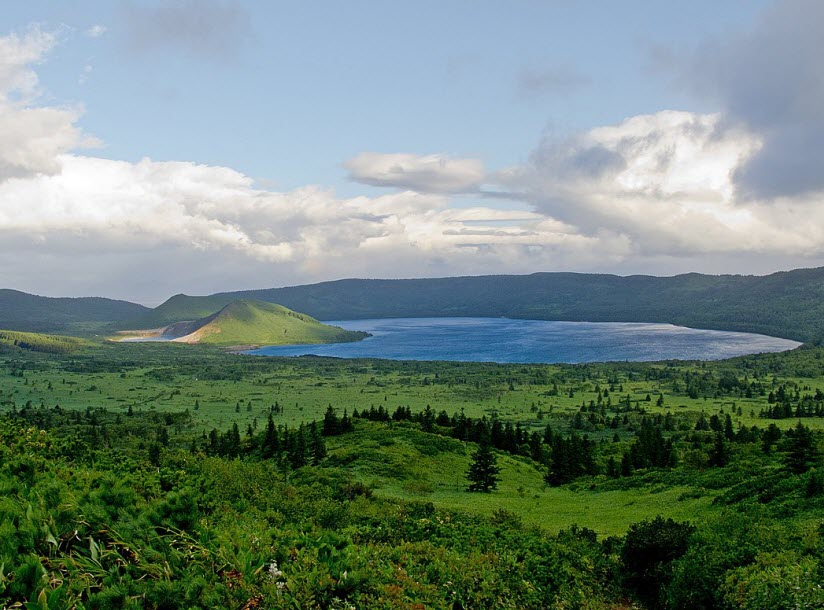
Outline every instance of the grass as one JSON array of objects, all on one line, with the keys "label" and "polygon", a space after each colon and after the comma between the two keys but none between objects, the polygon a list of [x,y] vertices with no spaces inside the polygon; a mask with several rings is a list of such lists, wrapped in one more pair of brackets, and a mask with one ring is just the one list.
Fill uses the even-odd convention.
[{"label": "grass", "polygon": [[[766,398],[693,398],[673,393],[670,381],[643,379],[645,372],[673,369],[714,371],[730,363],[632,364],[605,364],[574,367],[559,365],[501,365],[478,363],[443,363],[348,360],[309,357],[281,358],[230,355],[204,345],[146,344],[96,344],[66,358],[11,349],[0,353],[0,410],[32,403],[81,410],[91,406],[122,412],[132,409],[180,412],[188,409],[204,430],[263,424],[273,404],[285,407],[282,415],[276,415],[278,423],[293,425],[321,418],[329,403],[341,411],[382,406],[391,411],[403,404],[418,412],[427,406],[452,414],[462,409],[471,417],[495,415],[537,430],[549,423],[564,428],[583,402],[596,401],[596,387],[608,388],[611,377],[617,387],[610,397],[616,402],[627,394],[651,413],[711,414],[741,406],[743,415],[733,417],[734,424],[765,426],[772,422],[785,429],[794,426],[796,419],[766,420],[756,415],[767,405]],[[785,383],[824,389],[824,376],[802,377],[778,372],[763,374],[765,384]],[[824,418],[806,418],[805,425],[824,430]],[[655,406],[658,393],[664,393],[664,407]],[[815,361],[816,349],[804,356]],[[593,435],[613,435],[607,430]]]},{"label": "grass", "polygon": [[227,347],[298,344],[314,344],[355,341],[365,338],[367,333],[351,331],[323,324],[313,318],[278,305],[259,301],[237,300],[199,319],[181,318],[161,332],[157,329],[150,331],[141,330],[121,331],[110,339],[115,340],[134,337],[150,337],[161,334],[169,335],[184,343],[197,343]]},{"label": "grass", "polygon": [[86,341],[74,337],[36,333],[14,331],[0,330],[0,344],[38,352],[65,354],[78,351],[88,345]]},{"label": "grass", "polygon": [[254,345],[313,344],[360,340],[368,335],[323,324],[311,317],[291,310],[279,305],[257,301],[240,300],[231,303],[222,309],[213,317],[206,318],[207,322],[194,332],[197,342],[221,346]]},{"label": "grass", "polygon": [[555,532],[575,524],[592,529],[602,536],[623,534],[630,524],[659,515],[680,520],[694,520],[711,510],[712,494],[695,490],[687,486],[669,487],[645,485],[623,490],[613,490],[597,484],[604,478],[594,478],[590,489],[577,490],[571,487],[551,488],[544,484],[542,472],[532,460],[498,453],[498,464],[501,468],[499,489],[487,494],[466,492],[466,472],[476,445],[423,433],[404,425],[362,422],[355,433],[330,440],[330,463],[347,467],[362,481],[372,486],[380,497],[432,502],[438,508],[487,515],[503,509],[515,514],[525,522]]},{"label": "grass", "polygon": [[[30,404],[74,410],[103,407],[113,414],[190,412],[194,427],[167,426],[172,443],[187,448],[190,438],[213,429],[226,430],[237,422],[242,434],[249,427],[261,432],[275,403],[284,409],[273,416],[276,423],[292,426],[321,418],[330,403],[340,412],[382,405],[391,412],[401,404],[418,413],[427,406],[451,414],[462,409],[470,418],[497,415],[503,420],[519,422],[528,430],[540,430],[549,423],[557,431],[565,430],[583,402],[597,401],[598,390],[613,388],[608,397],[615,403],[627,396],[651,413],[673,412],[687,419],[742,407],[742,415],[733,417],[735,426],[776,424],[786,429],[797,420],[767,420],[753,415],[767,405],[766,396],[690,398],[673,390],[674,379],[697,372],[718,376],[731,367],[740,375],[758,376],[765,385],[796,384],[808,393],[824,387],[824,376],[797,376],[798,371],[819,360],[817,350],[784,356],[784,368],[774,366],[774,355],[766,359],[768,372],[757,372],[752,368],[762,360],[701,363],[562,365],[510,365],[349,360],[310,357],[282,358],[232,355],[214,347],[173,344],[124,344],[96,343],[70,355],[35,353],[8,346],[0,349],[0,412]],[[445,437],[425,434],[405,424],[383,424],[359,420],[356,433],[328,439],[330,465],[345,468],[383,499],[428,501],[438,508],[490,516],[503,508],[525,522],[555,532],[575,524],[592,529],[602,536],[623,534],[630,524],[659,515],[694,522],[710,518],[720,510],[711,504],[717,493],[693,477],[634,478],[625,486],[601,476],[558,488],[545,486],[543,469],[528,459],[500,453],[501,479],[498,489],[491,494],[467,493],[465,475],[475,446]],[[611,440],[616,431],[608,428],[586,431],[594,440]],[[824,418],[805,418],[805,425],[823,429]],[[622,429],[618,435],[627,442],[632,433]],[[664,406],[656,405],[659,394],[664,394]]]}]

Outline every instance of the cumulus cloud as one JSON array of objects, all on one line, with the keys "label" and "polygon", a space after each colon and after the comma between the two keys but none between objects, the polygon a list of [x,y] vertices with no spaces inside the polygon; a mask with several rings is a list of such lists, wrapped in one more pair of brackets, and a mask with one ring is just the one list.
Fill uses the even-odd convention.
[{"label": "cumulus cloud", "polygon": [[734,182],[735,173],[761,151],[764,143],[758,134],[726,124],[720,114],[697,114],[686,112],[664,111],[654,114],[633,117],[617,125],[596,128],[562,141],[546,140],[532,153],[529,164],[499,173],[499,178],[525,200],[531,202],[537,211],[567,223],[588,236],[608,230],[627,237],[638,257],[719,255],[744,252],[819,257],[824,253],[824,211],[821,193],[768,200],[741,197]]},{"label": "cumulus cloud", "polygon": [[15,100],[22,103],[30,101],[37,94],[38,84],[38,77],[32,66],[38,62],[53,48],[57,41],[56,34],[44,31],[34,25],[23,34],[16,34],[0,37],[0,101],[7,103]]},{"label": "cumulus cloud", "polygon": [[33,27],[21,35],[15,34],[0,38],[0,182],[10,178],[32,176],[40,174],[54,174],[60,170],[59,154],[79,146],[92,146],[97,143],[91,138],[85,137],[75,124],[80,114],[78,108],[32,107],[39,93],[38,77],[32,66],[43,59],[56,43],[56,35]]},{"label": "cumulus cloud", "polygon": [[673,67],[697,94],[717,104],[729,123],[741,125],[759,136],[764,144],[735,174],[736,184],[744,196],[768,198],[808,194],[824,188],[824,155],[820,154],[824,135],[824,4],[818,0],[796,0],[776,3],[763,12],[750,31],[703,43],[691,58],[678,60]]},{"label": "cumulus cloud", "polygon": [[485,178],[485,172],[482,162],[476,159],[452,158],[445,155],[420,155],[399,153],[391,154],[364,152],[345,162],[344,166],[349,172],[349,178],[354,181],[375,186],[393,187],[431,193],[464,193],[478,191]]},{"label": "cumulus cloud", "polygon": [[250,20],[245,10],[239,3],[220,0],[173,0],[166,2],[127,4],[124,9],[124,20],[127,36],[127,44],[134,50],[139,52],[176,50],[185,52],[193,56],[211,60],[224,60],[237,54],[250,33]]},{"label": "cumulus cloud", "polygon": [[[741,176],[776,140],[756,122],[733,120],[724,112],[709,114],[669,111],[633,117],[615,125],[595,128],[564,139],[544,138],[523,165],[496,172],[488,172],[480,160],[436,155],[362,153],[344,163],[352,181],[393,189],[381,196],[343,198],[317,185],[282,193],[257,186],[251,178],[231,168],[146,159],[133,163],[80,154],[77,148],[94,143],[76,127],[80,109],[39,105],[36,65],[56,43],[54,35],[35,29],[0,40],[0,286],[54,294],[99,294],[156,302],[175,292],[199,293],[309,282],[344,277],[410,277],[559,270],[638,272],[709,271],[743,270],[762,271],[824,259],[824,212],[821,189],[767,196],[747,195],[740,187]],[[480,202],[466,208],[453,205],[454,195],[468,195]],[[516,201],[506,209],[499,205],[501,197]]]},{"label": "cumulus cloud", "polygon": [[[0,239],[3,255],[26,259],[27,274],[50,274],[52,289],[61,286],[74,292],[83,287],[83,276],[97,269],[88,282],[124,290],[127,276],[154,276],[153,294],[183,290],[203,290],[271,285],[355,275],[386,276],[503,271],[524,257],[540,265],[589,250],[596,239],[568,234],[569,227],[537,214],[480,208],[451,209],[445,196],[404,191],[377,197],[337,198],[331,191],[311,186],[284,193],[255,189],[251,178],[227,168],[176,162],[157,162],[145,159],[136,164],[68,154],[60,157],[61,172],[0,183]],[[219,282],[204,273],[221,269]],[[80,274],[71,270],[80,265]],[[182,266],[178,275],[171,271]]]},{"label": "cumulus cloud", "polygon": [[[0,248],[1,285],[41,292],[46,285],[50,294],[101,294],[154,302],[177,291],[201,292],[278,285],[354,275],[380,277],[507,271],[524,258],[540,266],[590,252],[594,238],[569,234],[570,227],[537,214],[484,207],[452,208],[446,192],[475,190],[485,175],[478,161],[406,155],[382,158],[366,155],[352,162],[352,173],[385,185],[414,187],[375,197],[338,198],[332,191],[314,185],[282,193],[256,187],[252,178],[229,168],[182,162],[157,162],[147,158],[135,163],[97,158],[75,152],[87,139],[76,126],[79,110],[37,105],[37,78],[31,66],[42,59],[54,43],[54,38],[35,29],[25,35],[0,38],[3,61],[0,83]],[[406,180],[398,179],[396,165],[404,168]]]}]

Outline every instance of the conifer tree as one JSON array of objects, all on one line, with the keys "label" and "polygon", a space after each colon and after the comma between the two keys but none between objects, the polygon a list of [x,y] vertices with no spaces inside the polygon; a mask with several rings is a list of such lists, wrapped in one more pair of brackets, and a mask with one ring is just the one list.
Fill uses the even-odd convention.
[{"label": "conifer tree", "polygon": [[324,436],[332,436],[340,433],[340,421],[334,408],[329,404],[325,413],[322,432]]},{"label": "conifer tree", "polygon": [[805,426],[799,421],[796,426],[787,432],[787,455],[785,459],[785,467],[793,473],[798,474],[805,472],[815,465],[818,459],[818,452],[813,434],[809,428]]},{"label": "conifer tree", "polygon": [[724,435],[720,431],[716,433],[714,446],[710,455],[709,464],[713,466],[721,467],[726,466],[729,461],[729,453]]},{"label": "conifer tree", "polygon": [[499,480],[498,476],[500,469],[497,465],[497,459],[490,446],[487,442],[482,442],[473,456],[472,462],[467,473],[467,477],[470,482],[468,487],[468,491],[477,492],[489,492],[497,488],[497,484]]}]

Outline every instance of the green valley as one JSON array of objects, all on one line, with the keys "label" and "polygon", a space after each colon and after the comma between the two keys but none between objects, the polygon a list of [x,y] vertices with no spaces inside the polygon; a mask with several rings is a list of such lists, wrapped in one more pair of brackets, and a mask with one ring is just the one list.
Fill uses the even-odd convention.
[{"label": "green valley", "polygon": [[[824,349],[813,347],[717,362],[615,363],[575,365],[522,365],[238,356],[212,346],[169,343],[89,343],[70,353],[36,352],[11,343],[0,344],[0,412],[6,447],[0,455],[7,539],[0,593],[10,601],[39,600],[42,607],[162,607],[195,606],[409,608],[416,607],[619,608],[628,594],[645,608],[758,608],[762,585],[777,599],[815,603],[817,593],[805,584],[819,572],[824,494],[820,457],[824,424]],[[491,443],[500,470],[498,487],[489,493],[468,493],[466,476],[479,443]],[[679,535],[680,551],[655,566],[657,576],[633,576],[642,564],[630,555],[638,544],[656,554],[656,540]],[[808,443],[801,458],[792,457],[802,441]],[[782,583],[769,580],[777,564]],[[435,573],[425,566],[438,556]]]}]

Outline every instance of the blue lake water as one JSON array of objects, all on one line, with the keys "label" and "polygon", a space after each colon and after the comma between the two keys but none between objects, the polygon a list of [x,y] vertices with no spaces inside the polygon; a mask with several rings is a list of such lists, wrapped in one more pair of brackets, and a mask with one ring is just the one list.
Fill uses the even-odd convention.
[{"label": "blue lake water", "polygon": [[748,354],[789,350],[801,345],[793,341],[756,334],[693,329],[665,324],[637,323],[602,323],[519,320],[500,318],[400,318],[327,322],[346,329],[366,331],[374,335],[360,342],[319,345],[270,346],[247,352],[251,354],[277,356],[317,355],[345,358],[373,358],[407,360],[485,361],[504,363],[572,363],[610,361],[648,361],[674,359],[715,360]]}]

